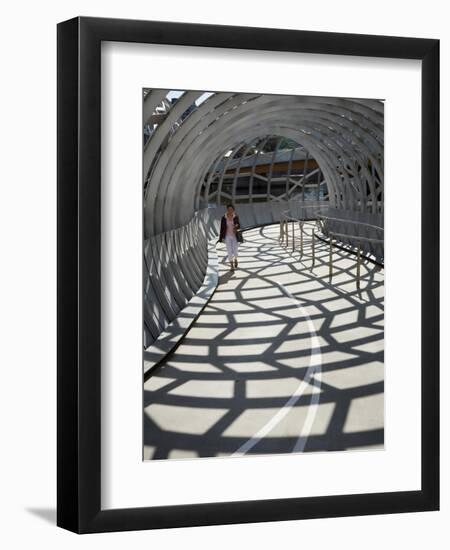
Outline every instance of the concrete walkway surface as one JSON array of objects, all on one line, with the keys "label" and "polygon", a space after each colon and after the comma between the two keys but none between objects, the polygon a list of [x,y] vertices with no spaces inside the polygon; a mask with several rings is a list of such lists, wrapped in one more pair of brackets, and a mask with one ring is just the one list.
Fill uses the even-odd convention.
[{"label": "concrete walkway surface", "polygon": [[[245,242],[240,248],[238,269],[232,272],[226,262],[224,245],[218,245],[220,277],[217,290],[178,348],[144,384],[144,459],[185,458],[256,454],[383,448],[384,439],[384,365],[383,360],[384,270],[365,260],[361,267],[361,291],[357,291],[355,257],[347,252],[334,249],[334,274],[331,283],[328,276],[328,244],[316,240],[316,267],[311,267],[311,237],[304,237],[304,255],[300,258],[297,234],[296,250],[279,244],[279,225],[272,225],[245,231]],[[310,235],[314,225],[306,224],[306,230]]]}]

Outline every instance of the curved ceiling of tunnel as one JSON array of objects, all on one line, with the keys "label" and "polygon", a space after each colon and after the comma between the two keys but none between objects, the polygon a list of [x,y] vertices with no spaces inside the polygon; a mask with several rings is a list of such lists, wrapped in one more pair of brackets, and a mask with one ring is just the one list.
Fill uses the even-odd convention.
[{"label": "curved ceiling of tunnel", "polygon": [[383,212],[383,158],[384,104],[377,100],[332,98],[303,96],[287,96],[221,92],[211,93],[187,91],[178,93],[167,90],[147,90],[144,94],[144,195],[146,235],[158,234],[187,224],[201,204],[201,197],[214,173],[214,166],[224,160],[229,152],[249,147],[269,137],[277,137],[294,143],[318,164],[328,189],[330,204],[338,208],[367,212]]}]

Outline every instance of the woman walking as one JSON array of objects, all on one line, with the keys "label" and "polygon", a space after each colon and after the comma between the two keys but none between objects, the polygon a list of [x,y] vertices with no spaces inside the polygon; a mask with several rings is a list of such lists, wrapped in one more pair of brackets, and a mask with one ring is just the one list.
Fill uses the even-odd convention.
[{"label": "woman walking", "polygon": [[233,205],[229,204],[227,207],[225,215],[222,217],[220,229],[219,242],[225,241],[228,255],[228,259],[232,270],[238,267],[238,246],[240,242],[243,242],[240,226],[239,218],[236,214]]}]

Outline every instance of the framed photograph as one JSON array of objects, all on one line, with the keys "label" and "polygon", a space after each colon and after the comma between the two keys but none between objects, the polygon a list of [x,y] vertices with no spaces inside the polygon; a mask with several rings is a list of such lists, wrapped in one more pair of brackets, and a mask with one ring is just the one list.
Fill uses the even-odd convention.
[{"label": "framed photograph", "polygon": [[81,17],[58,24],[58,526],[81,533],[439,510],[439,40]]}]

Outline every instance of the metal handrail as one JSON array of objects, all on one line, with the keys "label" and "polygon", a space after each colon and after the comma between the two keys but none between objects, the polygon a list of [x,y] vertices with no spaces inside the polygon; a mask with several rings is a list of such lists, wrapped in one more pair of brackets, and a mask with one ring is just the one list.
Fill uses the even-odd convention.
[{"label": "metal handrail", "polygon": [[382,231],[384,231],[383,227],[354,220],[347,219],[343,218],[339,218],[328,216],[320,215],[319,213],[318,218],[331,220],[341,222],[343,222],[355,225],[367,227]]},{"label": "metal handrail", "polygon": [[[312,267],[315,267],[315,236],[314,229],[310,236],[303,228],[304,220],[290,216],[289,211],[284,211],[281,216],[280,225],[280,243],[286,242],[286,246],[289,246],[289,229],[288,225],[291,221],[292,243],[292,252],[295,252],[295,234],[294,223],[298,223],[300,232],[300,257],[303,258],[303,234],[312,237]],[[376,243],[384,243],[383,239],[379,239],[330,231],[328,231],[329,237],[329,278],[331,283],[333,274],[333,254],[332,250],[334,237],[347,238],[351,238],[357,240],[358,244],[357,248],[356,271],[356,284],[358,291],[360,288],[360,283],[361,245],[361,241]],[[323,226],[320,226],[320,220],[330,220],[344,222],[380,230],[384,232],[384,228],[363,222],[332,217],[319,214],[315,220],[323,232]],[[323,208],[312,206],[302,206],[299,208]]]}]

